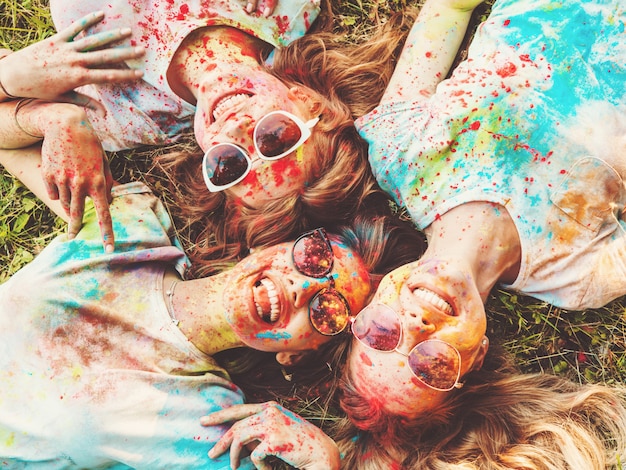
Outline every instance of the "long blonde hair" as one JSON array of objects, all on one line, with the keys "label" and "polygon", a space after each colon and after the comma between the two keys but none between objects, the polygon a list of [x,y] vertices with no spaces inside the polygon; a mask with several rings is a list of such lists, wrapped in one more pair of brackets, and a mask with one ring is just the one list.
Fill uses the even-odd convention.
[{"label": "long blonde hair", "polygon": [[344,456],[344,468],[353,470],[412,469],[468,469],[519,470],[524,469],[571,470],[599,470],[619,466],[626,458],[626,390],[621,386],[607,386],[595,384],[578,384],[561,377],[547,374],[521,374],[507,359],[504,353],[490,351],[487,367],[468,375],[463,388],[450,394],[449,400],[426,415],[410,421],[378,411],[366,410],[366,405],[351,380],[349,372],[344,372],[341,403],[350,418],[341,419],[333,433]]}]

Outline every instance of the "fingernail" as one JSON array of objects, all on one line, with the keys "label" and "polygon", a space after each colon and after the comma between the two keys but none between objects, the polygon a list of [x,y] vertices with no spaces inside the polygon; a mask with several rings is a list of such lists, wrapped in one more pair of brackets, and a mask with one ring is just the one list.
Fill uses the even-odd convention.
[{"label": "fingernail", "polygon": [[248,3],[245,9],[247,13],[252,13],[254,9],[254,5],[252,3]]},{"label": "fingernail", "polygon": [[105,246],[105,252],[108,253],[113,253],[114,249],[114,245],[109,243],[108,242]]},{"label": "fingernail", "polygon": [[270,16],[271,12],[270,8],[268,7],[266,7],[263,12],[263,16],[267,18],[268,17]]},{"label": "fingernail", "polygon": [[208,454],[207,454],[209,458],[214,459],[215,457],[214,448],[211,448],[208,452]]},{"label": "fingernail", "polygon": [[122,35],[126,35],[131,34],[132,30],[130,29],[132,28],[126,27],[120,29],[120,34]]}]

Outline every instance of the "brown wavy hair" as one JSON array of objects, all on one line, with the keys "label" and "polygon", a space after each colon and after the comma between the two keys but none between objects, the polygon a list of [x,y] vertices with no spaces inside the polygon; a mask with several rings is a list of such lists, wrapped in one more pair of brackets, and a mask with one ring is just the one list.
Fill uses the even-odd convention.
[{"label": "brown wavy hair", "polygon": [[626,458],[626,391],[623,386],[607,386],[595,384],[578,384],[562,377],[546,374],[524,374],[519,372],[505,352],[492,344],[482,369],[468,374],[463,388],[450,393],[449,399],[425,415],[410,421],[387,413],[380,407],[369,407],[351,380],[349,371],[344,371],[341,387],[341,405],[348,417],[338,422],[332,434],[337,441],[343,456],[343,467],[352,470],[385,470],[391,468],[429,470],[439,469],[548,470],[602,470],[616,466]]},{"label": "brown wavy hair", "polygon": [[227,200],[224,193],[211,193],[206,189],[200,172],[202,152],[181,152],[160,157],[160,165],[175,184],[176,206],[181,218],[187,221],[189,231],[193,233],[191,246],[188,250],[192,263],[190,274],[195,277],[209,275],[228,267],[246,255],[249,247],[270,246],[293,238],[302,232],[320,226],[337,225],[350,220],[362,210],[375,211],[388,203],[370,171],[367,156],[367,144],[359,135],[354,125],[354,119],[373,108],[379,101],[395,65],[395,59],[409,30],[411,16],[396,15],[372,41],[358,47],[347,44],[341,35],[326,31],[307,34],[286,47],[276,50],[272,66],[267,69],[288,86],[298,86],[307,90],[317,97],[320,119],[310,140],[317,156],[317,165],[307,177],[311,184],[286,196],[269,202],[260,209]]}]

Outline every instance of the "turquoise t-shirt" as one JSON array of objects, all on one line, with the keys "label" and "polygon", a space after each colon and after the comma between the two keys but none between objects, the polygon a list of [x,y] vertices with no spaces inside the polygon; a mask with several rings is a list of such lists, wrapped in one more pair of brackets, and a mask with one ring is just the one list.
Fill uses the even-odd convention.
[{"label": "turquoise t-shirt", "polygon": [[508,210],[517,227],[522,243],[522,265],[519,277],[511,287],[562,307],[573,308],[602,305],[616,296],[626,294],[625,283],[616,281],[625,270],[622,263],[616,268],[613,258],[624,257],[624,227],[619,218],[625,202],[623,182],[616,165],[623,159],[626,106],[626,5],[623,0],[497,0],[488,19],[479,26],[467,56],[448,79],[441,82],[433,95],[420,101],[383,104],[356,122],[360,133],[370,144],[370,164],[380,185],[401,205],[406,207],[416,225],[422,230],[447,211],[471,200],[498,203]]},{"label": "turquoise t-shirt", "polygon": [[[85,225],[75,240],[68,241],[65,235],[59,236],[30,263],[0,286],[0,468],[77,469],[114,468],[161,469],[229,469],[227,454],[215,460],[208,459],[207,452],[225,431],[225,426],[203,427],[198,420],[204,414],[243,402],[243,395],[214,360],[197,349],[172,322],[163,298],[162,285],[164,270],[172,266],[182,273],[188,261],[174,235],[172,223],[162,204],[142,183],[114,187],[111,208],[117,250],[110,254],[104,252],[93,206],[85,213]],[[254,468],[249,461],[243,461],[244,468]]]}]

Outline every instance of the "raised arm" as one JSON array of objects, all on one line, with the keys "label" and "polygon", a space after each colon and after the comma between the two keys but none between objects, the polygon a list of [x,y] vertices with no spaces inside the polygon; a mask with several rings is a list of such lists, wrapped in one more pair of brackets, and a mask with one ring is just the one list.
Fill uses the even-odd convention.
[{"label": "raised arm", "polygon": [[126,60],[138,58],[144,53],[143,48],[117,45],[122,40],[130,36],[131,30],[116,29],[80,38],[75,38],[84,30],[103,19],[104,12],[94,12],[82,18],[51,37],[32,44],[25,48],[12,53],[6,49],[0,50],[0,101],[21,98],[38,98],[50,101],[67,102],[92,108],[102,113],[104,111],[101,105],[87,96],[76,92],[75,88],[91,83],[120,82],[141,78],[142,72],[121,65]]},{"label": "raised arm", "polygon": [[474,8],[480,4],[483,0],[426,0],[408,37],[391,79],[382,98],[380,103],[418,100],[429,96],[434,93],[437,84],[444,79],[451,67],[457,52],[462,42]]}]

